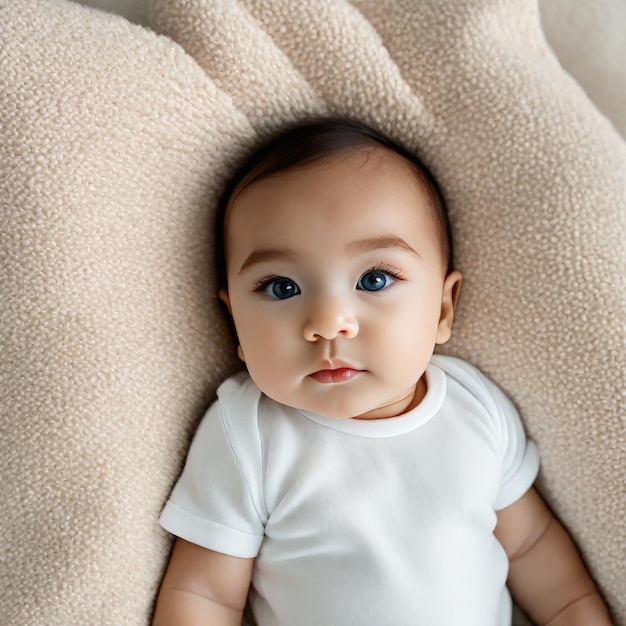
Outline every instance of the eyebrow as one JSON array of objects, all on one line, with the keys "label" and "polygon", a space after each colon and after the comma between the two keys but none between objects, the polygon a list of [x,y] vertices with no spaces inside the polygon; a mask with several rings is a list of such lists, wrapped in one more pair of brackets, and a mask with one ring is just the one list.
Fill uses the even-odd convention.
[{"label": "eyebrow", "polygon": [[[396,248],[409,253],[421,259],[421,255],[403,239],[395,235],[384,235],[355,241],[347,245],[348,252],[359,253],[381,249]],[[292,261],[297,258],[297,253],[290,249],[275,249],[262,249],[254,250],[246,259],[239,270],[239,274],[258,264],[271,261]]]},{"label": "eyebrow", "polygon": [[253,266],[264,262],[280,260],[292,260],[297,256],[292,250],[286,249],[260,249],[252,251],[242,265],[239,271],[239,275]]},{"label": "eyebrow", "polygon": [[396,248],[410,253],[420,258],[422,258],[420,254],[402,238],[395,235],[381,235],[383,236],[374,237],[355,241],[348,244],[348,250],[356,252],[364,252],[381,249],[392,248]]}]

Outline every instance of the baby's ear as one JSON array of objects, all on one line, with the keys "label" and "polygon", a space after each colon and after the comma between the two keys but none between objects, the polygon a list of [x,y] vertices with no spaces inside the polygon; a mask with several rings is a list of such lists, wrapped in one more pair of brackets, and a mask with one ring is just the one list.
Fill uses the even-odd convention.
[{"label": "baby's ear", "polygon": [[225,289],[220,289],[218,293],[219,298],[222,300],[228,309],[232,318],[232,311],[230,303],[230,301],[228,293]]},{"label": "baby's ear", "polygon": [[[220,298],[227,308],[231,316],[232,321],[232,311],[231,307],[230,300],[227,290],[221,288],[218,293],[219,298]],[[237,354],[241,361],[245,362],[245,356],[242,349],[240,344],[238,344],[237,349]],[[234,328],[234,319],[233,321],[233,328],[236,335],[236,331]]]},{"label": "baby's ear", "polygon": [[462,279],[460,272],[453,270],[446,278],[444,282],[442,296],[441,312],[436,339],[436,344],[442,344],[447,342],[451,335],[455,309],[459,297]]}]

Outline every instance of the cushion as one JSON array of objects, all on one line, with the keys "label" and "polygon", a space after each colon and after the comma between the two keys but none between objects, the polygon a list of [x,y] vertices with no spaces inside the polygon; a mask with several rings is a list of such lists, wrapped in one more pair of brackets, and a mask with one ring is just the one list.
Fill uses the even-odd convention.
[{"label": "cushion", "polygon": [[223,168],[239,139],[251,133],[247,120],[178,45],[126,22],[70,3],[49,1],[6,3],[0,11],[0,204],[2,242],[0,246],[0,528],[0,621],[7,624],[56,626],[146,624],[169,549],[169,538],[158,527],[157,516],[184,455],[193,424],[201,415],[225,372],[237,367],[229,335],[213,296],[210,228],[207,210]]},{"label": "cushion", "polygon": [[569,0],[540,0],[539,4],[542,26],[547,39],[563,67],[575,78],[602,113],[610,119],[620,134],[626,138],[626,67],[621,60],[626,57],[626,39],[623,26],[626,22],[626,3],[621,0],[608,0],[574,3]]},{"label": "cushion", "polygon": [[0,197],[2,221],[0,321],[0,407],[0,511],[4,540],[0,547],[0,604],[12,625],[147,624],[171,540],[157,525],[157,514],[180,470],[190,436],[221,379],[238,368],[231,338],[215,297],[210,219],[218,190],[256,134],[315,111],[346,114],[376,125],[425,159],[440,180],[449,201],[458,259],[465,280],[454,336],[445,351],[471,360],[503,387],[515,401],[542,455],[540,490],[571,531],[620,624],[626,624],[624,485],[626,358],[625,142],[554,59],[542,37],[535,3],[464,0],[427,0],[421,3],[260,0],[153,0],[147,21],[162,37],[118,18],[60,0],[36,0],[0,8]]}]

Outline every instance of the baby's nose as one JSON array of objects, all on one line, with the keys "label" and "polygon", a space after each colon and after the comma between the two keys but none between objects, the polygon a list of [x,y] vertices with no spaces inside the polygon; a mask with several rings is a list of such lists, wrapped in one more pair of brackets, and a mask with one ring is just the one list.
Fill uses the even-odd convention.
[{"label": "baby's nose", "polygon": [[331,340],[339,337],[348,338],[354,338],[358,333],[359,327],[355,314],[350,311],[348,307],[339,302],[335,302],[327,300],[325,303],[318,303],[312,311],[305,322],[303,332],[304,336],[307,341],[317,341],[321,339]]}]

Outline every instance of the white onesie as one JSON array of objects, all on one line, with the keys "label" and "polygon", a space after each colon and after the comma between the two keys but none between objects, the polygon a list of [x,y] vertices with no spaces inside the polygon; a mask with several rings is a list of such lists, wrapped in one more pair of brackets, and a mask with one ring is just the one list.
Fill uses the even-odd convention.
[{"label": "white onesie", "polygon": [[512,504],[530,488],[538,471],[537,447],[526,439],[517,411],[503,393],[472,366],[453,357],[434,356],[426,371],[427,393],[416,409],[397,417],[379,420],[358,420],[327,418],[281,405],[264,396],[245,372],[232,377],[219,386],[218,399],[201,422],[189,452],[186,466],[160,518],[162,526],[173,534],[204,547],[238,557],[256,557],[250,601],[259,626],[510,626],[511,602],[505,584],[508,568],[507,556],[493,534],[497,510]]}]

